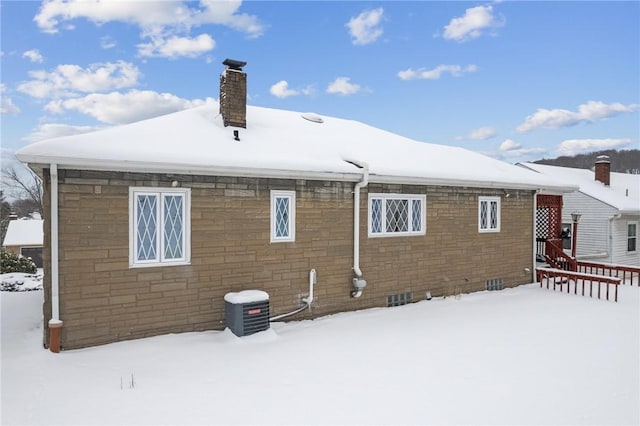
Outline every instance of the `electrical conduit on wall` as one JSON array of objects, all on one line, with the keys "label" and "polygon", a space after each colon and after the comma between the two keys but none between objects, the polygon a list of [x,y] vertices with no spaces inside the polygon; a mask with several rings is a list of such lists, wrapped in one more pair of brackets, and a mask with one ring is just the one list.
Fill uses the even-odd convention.
[{"label": "electrical conduit on wall", "polygon": [[309,272],[309,296],[302,298],[303,306],[293,311],[276,316],[269,318],[269,321],[272,322],[278,321],[289,317],[301,312],[308,307],[311,311],[311,305],[313,301],[314,295],[314,286],[317,282],[317,274],[315,269],[311,269]]}]

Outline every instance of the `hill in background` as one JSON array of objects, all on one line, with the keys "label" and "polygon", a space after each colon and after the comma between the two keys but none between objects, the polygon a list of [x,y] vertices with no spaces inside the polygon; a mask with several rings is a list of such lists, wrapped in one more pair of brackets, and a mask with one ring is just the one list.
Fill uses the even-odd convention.
[{"label": "hill in background", "polygon": [[547,165],[587,169],[593,169],[598,156],[605,155],[609,156],[611,164],[611,171],[623,173],[640,174],[640,150],[634,149],[632,150],[606,150],[572,156],[563,156],[553,159],[545,159],[534,161],[532,163]]}]

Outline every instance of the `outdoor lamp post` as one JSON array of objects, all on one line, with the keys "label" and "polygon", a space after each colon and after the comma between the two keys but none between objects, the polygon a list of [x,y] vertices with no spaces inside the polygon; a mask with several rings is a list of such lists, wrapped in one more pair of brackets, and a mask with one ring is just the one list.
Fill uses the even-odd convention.
[{"label": "outdoor lamp post", "polygon": [[577,212],[572,212],[571,215],[573,225],[572,236],[572,244],[571,255],[575,260],[576,252],[577,232],[577,228],[579,220],[580,220],[581,214]]}]

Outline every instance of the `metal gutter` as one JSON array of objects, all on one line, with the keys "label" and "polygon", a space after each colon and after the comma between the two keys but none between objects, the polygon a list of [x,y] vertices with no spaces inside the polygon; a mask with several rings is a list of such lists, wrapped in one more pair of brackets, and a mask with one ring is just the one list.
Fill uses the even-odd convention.
[{"label": "metal gutter", "polygon": [[[222,176],[277,178],[320,180],[358,182],[362,179],[362,175],[358,173],[323,171],[314,171],[218,166],[188,165],[179,165],[167,163],[156,163],[125,161],[112,161],[59,158],[47,156],[22,154],[17,154],[17,158],[24,163],[37,164],[45,164],[56,163],[60,169],[70,169],[127,172]],[[378,175],[369,173],[369,183],[390,184],[423,185],[524,190],[563,193],[576,191],[580,188],[575,185],[546,185],[538,183],[519,183],[466,179],[435,177],[425,177]]]}]

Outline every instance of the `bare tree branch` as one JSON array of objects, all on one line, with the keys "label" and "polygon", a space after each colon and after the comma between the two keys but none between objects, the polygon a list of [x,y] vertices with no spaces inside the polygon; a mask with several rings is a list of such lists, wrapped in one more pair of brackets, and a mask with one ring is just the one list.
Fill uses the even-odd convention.
[{"label": "bare tree branch", "polygon": [[12,196],[20,200],[27,200],[39,214],[43,215],[43,201],[42,203],[43,189],[42,182],[38,176],[30,169],[21,165],[15,165],[20,163],[16,163],[2,168],[1,175],[4,189],[12,189]]}]

